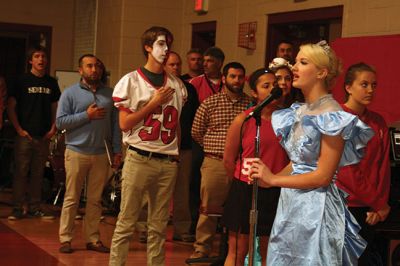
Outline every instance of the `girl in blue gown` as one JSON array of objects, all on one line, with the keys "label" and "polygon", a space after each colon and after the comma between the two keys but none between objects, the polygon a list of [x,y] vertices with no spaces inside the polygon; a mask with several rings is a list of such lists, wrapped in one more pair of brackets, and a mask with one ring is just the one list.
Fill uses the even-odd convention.
[{"label": "girl in blue gown", "polygon": [[329,266],[334,265],[357,265],[357,259],[365,249],[365,242],[358,234],[360,227],[345,206],[344,195],[335,185],[335,176],[339,167],[357,163],[362,157],[362,150],[373,135],[373,131],[355,116],[345,112],[329,93],[335,79],[339,73],[340,65],[332,49],[325,43],[301,45],[293,70],[294,77],[293,86],[301,89],[307,103],[303,104],[294,103],[290,108],[277,111],[272,115],[272,127],[290,157],[291,163],[280,173],[274,174],[257,158],[253,163],[250,172],[251,179],[258,178],[261,186],[272,187],[282,187],[277,211],[268,246],[267,265],[313,265]]}]

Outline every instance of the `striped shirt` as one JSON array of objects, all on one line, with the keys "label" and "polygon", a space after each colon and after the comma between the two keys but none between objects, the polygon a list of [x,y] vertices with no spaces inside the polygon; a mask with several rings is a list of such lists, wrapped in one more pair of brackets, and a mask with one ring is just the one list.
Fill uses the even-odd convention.
[{"label": "striped shirt", "polygon": [[244,111],[251,102],[251,98],[247,95],[243,93],[241,97],[237,99],[232,99],[223,91],[209,97],[201,104],[196,113],[192,128],[192,138],[203,147],[205,155],[220,159],[222,159],[224,150],[227,131],[234,118],[239,114]]}]

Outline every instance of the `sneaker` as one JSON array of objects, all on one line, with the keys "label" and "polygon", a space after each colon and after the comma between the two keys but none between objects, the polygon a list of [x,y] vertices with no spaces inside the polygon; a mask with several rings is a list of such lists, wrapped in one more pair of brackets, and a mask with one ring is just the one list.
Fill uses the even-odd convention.
[{"label": "sneaker", "polygon": [[32,211],[28,212],[29,216],[33,217],[34,218],[40,218],[46,220],[51,220],[55,219],[55,216],[49,213],[47,213],[41,210],[35,210],[37,211]]},{"label": "sneaker", "polygon": [[104,246],[102,242],[100,241],[95,242],[97,243],[87,243],[86,247],[88,251],[89,250],[90,250],[102,253],[109,253],[110,251],[110,249]]},{"label": "sneaker", "polygon": [[73,249],[71,247],[71,243],[67,241],[68,242],[65,242],[61,243],[61,247],[59,248],[59,252],[61,253],[65,253],[69,254],[73,252]]},{"label": "sneaker", "polygon": [[201,251],[197,250],[198,251],[194,251],[190,257],[192,259],[208,258],[208,254],[205,253]]},{"label": "sneaker", "polygon": [[24,217],[23,210],[21,209],[15,208],[11,211],[13,212],[8,216],[8,220],[18,220],[23,218]]}]

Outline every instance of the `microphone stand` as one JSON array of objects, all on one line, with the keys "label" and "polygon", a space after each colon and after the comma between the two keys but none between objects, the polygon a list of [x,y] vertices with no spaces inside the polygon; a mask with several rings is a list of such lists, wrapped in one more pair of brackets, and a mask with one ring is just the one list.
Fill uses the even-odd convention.
[{"label": "microphone stand", "polygon": [[[258,214],[257,206],[258,192],[258,179],[255,179],[253,183],[252,192],[252,208],[250,212],[249,221],[250,228],[249,233],[249,266],[253,266],[254,264],[255,253],[256,237],[257,222]],[[260,137],[261,117],[261,113],[259,113],[254,116],[256,124],[255,148],[254,157],[259,159],[260,151],[259,153],[260,143]]]}]

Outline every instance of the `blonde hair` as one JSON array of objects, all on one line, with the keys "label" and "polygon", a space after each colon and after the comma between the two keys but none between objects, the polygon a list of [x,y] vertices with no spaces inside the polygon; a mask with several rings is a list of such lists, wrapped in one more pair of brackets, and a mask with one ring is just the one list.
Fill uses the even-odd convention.
[{"label": "blonde hair", "polygon": [[328,73],[324,81],[326,88],[330,90],[334,85],[337,77],[340,75],[342,66],[340,61],[337,57],[335,53],[325,42],[321,44],[321,42],[317,44],[305,44],[300,46],[300,50],[312,63],[316,65],[318,69],[326,69]]}]

